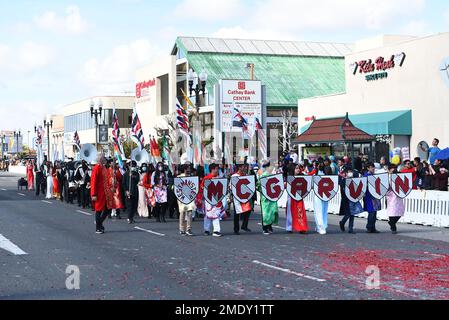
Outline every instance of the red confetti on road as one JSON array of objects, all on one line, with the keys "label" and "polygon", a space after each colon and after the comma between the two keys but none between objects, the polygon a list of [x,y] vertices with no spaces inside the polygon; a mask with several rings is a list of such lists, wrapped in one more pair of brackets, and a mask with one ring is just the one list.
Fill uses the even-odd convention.
[{"label": "red confetti on road", "polygon": [[380,289],[421,299],[449,299],[449,255],[445,254],[435,254],[427,252],[392,250],[372,250],[363,249],[359,250],[346,250],[324,254],[320,254],[324,259],[322,266],[323,269],[333,274],[341,274],[350,282],[365,286],[365,280],[370,274],[365,273],[368,266],[377,266],[380,271],[380,281],[381,285]]}]

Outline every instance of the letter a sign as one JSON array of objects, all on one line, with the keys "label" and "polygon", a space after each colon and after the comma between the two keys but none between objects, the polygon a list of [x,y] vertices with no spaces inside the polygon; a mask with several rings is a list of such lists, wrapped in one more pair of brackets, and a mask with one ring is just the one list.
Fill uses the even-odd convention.
[{"label": "letter a sign", "polygon": [[278,175],[267,176],[260,178],[261,188],[262,194],[269,200],[274,202],[278,201],[281,197],[285,189],[284,184],[283,176],[282,174],[278,174]]},{"label": "letter a sign", "polygon": [[386,195],[390,187],[389,173],[384,173],[386,174],[372,175],[368,176],[368,190],[371,195],[376,199],[378,200],[382,200]]},{"label": "letter a sign", "polygon": [[350,202],[357,202],[361,200],[364,196],[367,190],[367,185],[368,181],[367,178],[347,178],[346,181],[345,189],[345,193]]},{"label": "letter a sign", "polygon": [[248,176],[235,176],[231,177],[231,186],[233,197],[239,202],[243,204],[248,203],[253,196],[255,192],[255,176],[250,175]]},{"label": "letter a sign", "polygon": [[307,197],[307,195],[311,192],[313,185],[313,180],[312,176],[288,176],[287,179],[287,184],[286,188],[288,193],[290,197],[297,201],[300,201]]},{"label": "letter a sign", "polygon": [[391,188],[394,193],[400,198],[404,198],[408,196],[411,192],[413,188],[413,184],[412,173],[399,173],[395,174],[391,174]]},{"label": "letter a sign", "polygon": [[194,201],[199,191],[199,177],[178,177],[174,179],[174,192],[177,199],[183,204],[187,205]]},{"label": "letter a sign", "polygon": [[204,197],[207,202],[211,205],[214,206],[221,202],[223,200],[227,193],[228,187],[228,180],[225,178],[220,178],[216,179],[211,179],[205,180],[204,185]]},{"label": "letter a sign", "polygon": [[314,182],[314,191],[316,196],[323,201],[327,202],[331,200],[337,195],[339,187],[338,180],[338,176],[313,176]]}]

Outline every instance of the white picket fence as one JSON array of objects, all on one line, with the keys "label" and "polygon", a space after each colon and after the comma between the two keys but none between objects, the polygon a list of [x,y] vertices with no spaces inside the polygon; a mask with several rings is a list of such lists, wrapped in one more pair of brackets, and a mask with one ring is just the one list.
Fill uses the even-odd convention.
[{"label": "white picket fence", "polygon": [[[449,192],[433,191],[421,191],[413,190],[409,196],[405,200],[406,209],[405,215],[399,222],[436,227],[449,227]],[[334,214],[339,214],[341,196],[340,192],[329,202],[329,213]],[[377,216],[379,220],[388,220],[386,209],[386,201],[384,197],[382,201],[382,210],[379,211]],[[313,201],[314,193],[312,191],[304,202],[307,211],[313,211]],[[287,192],[285,192],[279,202],[279,207],[284,208],[286,207],[287,199]],[[366,219],[368,214],[364,213],[358,216]]]}]

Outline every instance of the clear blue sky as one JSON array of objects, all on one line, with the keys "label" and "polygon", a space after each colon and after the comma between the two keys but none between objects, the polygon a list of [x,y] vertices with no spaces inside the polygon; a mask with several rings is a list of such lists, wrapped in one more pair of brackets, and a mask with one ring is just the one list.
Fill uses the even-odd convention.
[{"label": "clear blue sky", "polygon": [[118,94],[133,90],[135,69],[150,62],[158,56],[169,53],[176,37],[181,35],[321,41],[354,42],[362,38],[383,34],[401,34],[422,35],[449,31],[449,1],[437,0],[264,0],[244,0],[213,1],[187,0],[173,1],[121,0],[70,1],[60,0],[21,1],[0,1],[0,129],[17,129],[28,130],[48,112],[59,112],[62,106],[93,95]]}]

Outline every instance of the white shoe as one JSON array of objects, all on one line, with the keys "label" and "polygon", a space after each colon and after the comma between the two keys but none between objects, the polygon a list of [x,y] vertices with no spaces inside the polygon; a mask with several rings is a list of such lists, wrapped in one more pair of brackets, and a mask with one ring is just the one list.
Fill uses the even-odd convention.
[{"label": "white shoe", "polygon": [[319,234],[321,235],[325,235],[328,233],[325,231],[319,231]]}]

